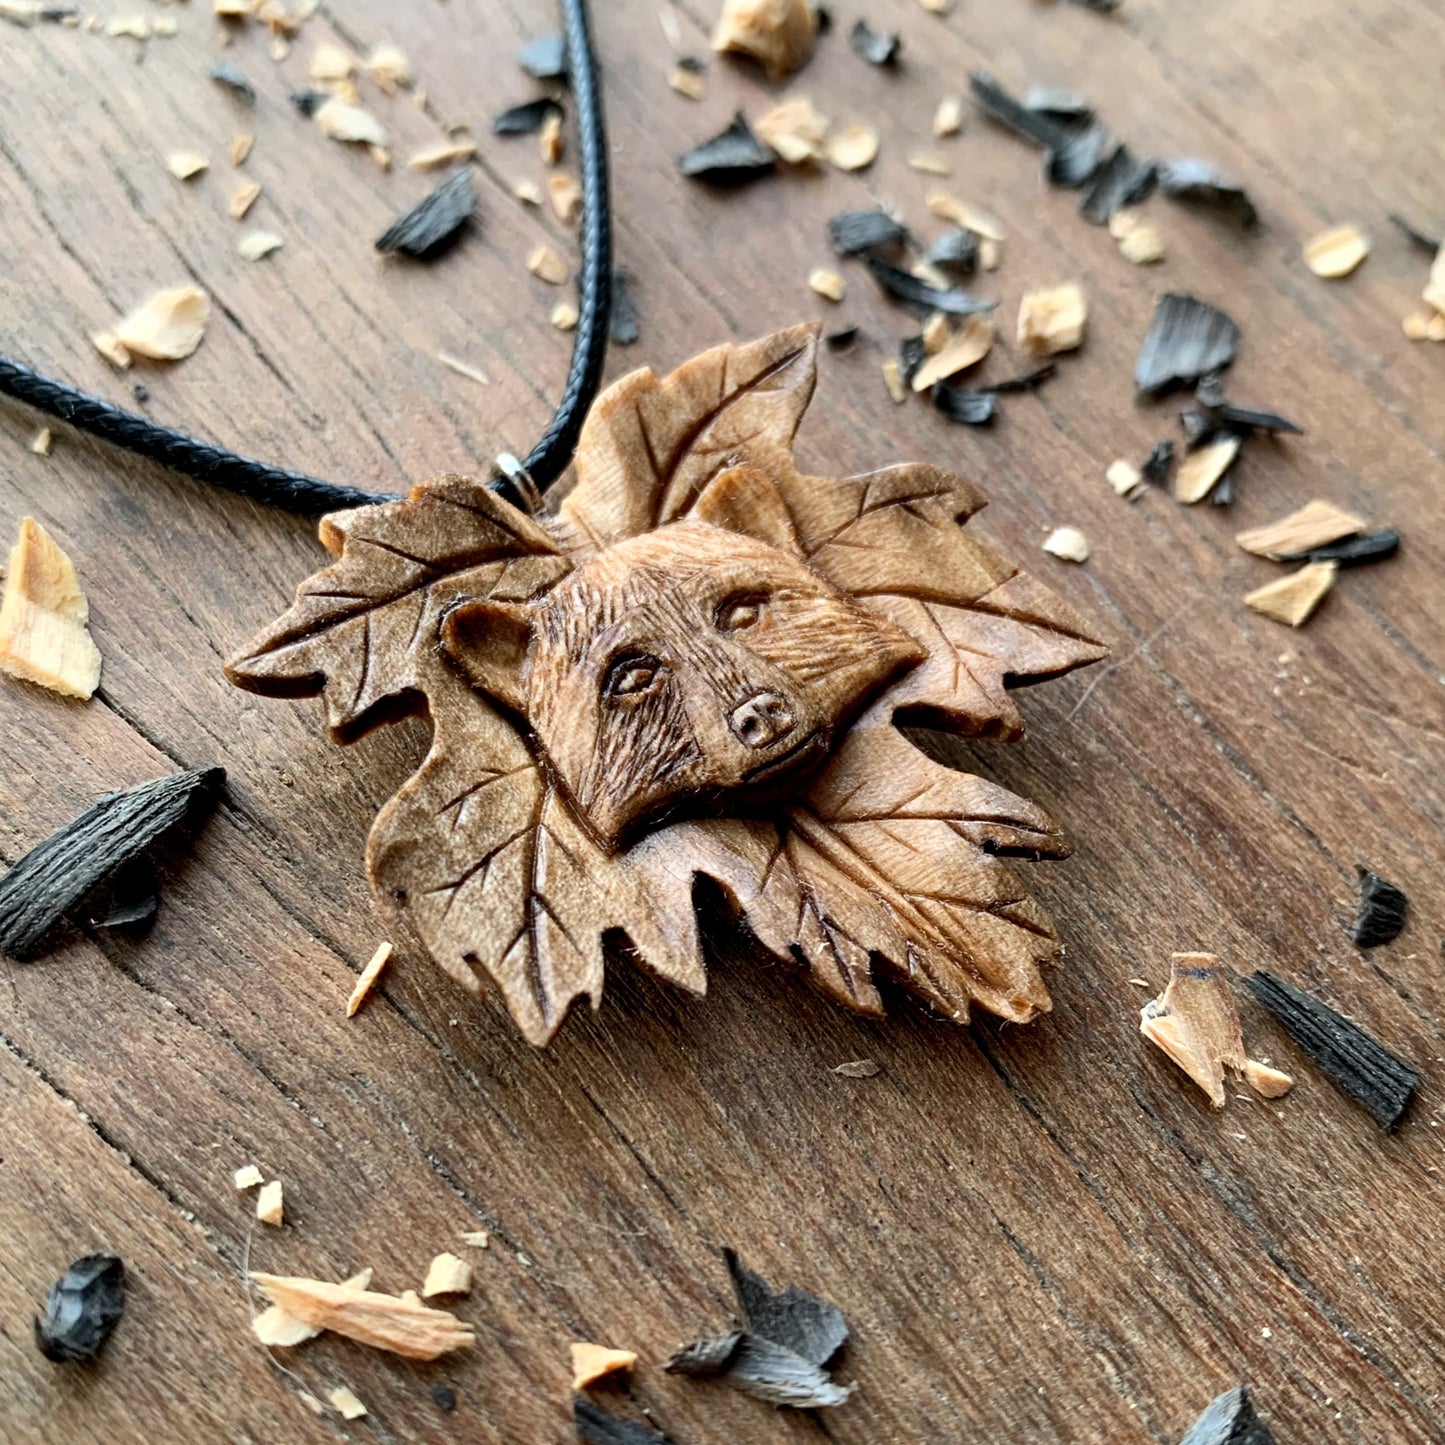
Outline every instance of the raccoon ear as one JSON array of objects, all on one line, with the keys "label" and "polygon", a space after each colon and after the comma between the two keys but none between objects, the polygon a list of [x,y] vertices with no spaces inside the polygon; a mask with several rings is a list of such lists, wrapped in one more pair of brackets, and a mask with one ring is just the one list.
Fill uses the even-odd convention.
[{"label": "raccoon ear", "polygon": [[448,612],[441,625],[441,641],[444,651],[474,686],[520,712],[525,712],[525,690],[522,673],[532,634],[533,605],[482,600],[463,604]]},{"label": "raccoon ear", "polygon": [[720,528],[746,535],[773,546],[791,556],[801,557],[801,550],[789,510],[772,478],[762,471],[751,467],[735,467],[721,473],[702,491],[690,514],[693,518]]}]

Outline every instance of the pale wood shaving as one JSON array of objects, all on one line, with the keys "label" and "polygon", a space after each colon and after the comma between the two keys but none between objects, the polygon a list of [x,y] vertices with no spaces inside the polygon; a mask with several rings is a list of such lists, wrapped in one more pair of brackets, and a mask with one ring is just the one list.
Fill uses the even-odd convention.
[{"label": "pale wood shaving", "polygon": [[247,232],[238,242],[237,249],[242,258],[249,261],[256,261],[264,258],[283,246],[284,242],[282,237],[274,233],[260,230]]},{"label": "pale wood shaving", "polygon": [[562,117],[558,111],[550,111],[545,118],[539,134],[539,152],[544,163],[549,166],[556,165],[561,159],[564,152],[564,142],[562,130]]},{"label": "pale wood shaving", "polygon": [[228,161],[234,168],[242,165],[248,157],[254,144],[254,133],[243,131],[237,133],[233,138],[228,151]]},{"label": "pale wood shaving", "polygon": [[902,377],[900,362],[895,358],[889,358],[880,365],[886,388],[895,403],[900,404],[906,400],[908,393]]},{"label": "pale wood shaving", "polygon": [[580,213],[582,204],[582,191],[578,180],[568,172],[558,171],[549,176],[547,180],[548,193],[554,212],[561,221],[571,224]]},{"label": "pale wood shaving", "polygon": [[1365,519],[1323,499],[1314,499],[1292,513],[1272,523],[1236,534],[1235,541],[1240,547],[1251,554],[1268,557],[1279,557],[1313,549],[1365,531],[1369,526]]},{"label": "pale wood shaving", "polygon": [[792,164],[810,163],[824,159],[828,122],[807,97],[797,97],[782,102],[758,119],[753,128],[760,139],[774,150],[783,161]]},{"label": "pale wood shaving", "polygon": [[1433,318],[1425,312],[1413,312],[1402,319],[1402,329],[1407,338],[1413,341],[1420,341],[1427,339],[1430,323]]},{"label": "pale wood shaving", "polygon": [[529,254],[526,264],[530,272],[549,284],[562,285],[567,281],[569,273],[565,261],[553,250],[544,244],[537,247]]},{"label": "pale wood shaving", "polygon": [[173,17],[157,17],[152,22],[151,27],[153,38],[171,38],[178,34],[178,23]]},{"label": "pale wood shaving", "polygon": [[540,208],[543,202],[543,196],[539,187],[530,180],[522,179],[513,183],[512,188],[513,195],[525,204]]},{"label": "pale wood shaving", "polygon": [[1116,494],[1127,497],[1136,492],[1143,484],[1142,472],[1131,462],[1121,458],[1111,463],[1104,474]]},{"label": "pale wood shaving", "polygon": [[185,150],[176,150],[167,153],[165,160],[166,168],[178,180],[192,179],[205,171],[209,165],[208,159],[203,153]]},{"label": "pale wood shaving", "polygon": [[10,553],[0,611],[0,671],[71,698],[90,699],[99,683],[102,658],[87,629],[88,606],[70,559],[33,516],[21,518],[18,539]]},{"label": "pale wood shaving", "polygon": [[378,147],[385,147],[387,138],[385,128],[377,118],[364,108],[333,97],[315,110],[314,121],[325,136],[339,142],[363,144]]},{"label": "pale wood shaving", "polygon": [[1341,278],[1351,273],[1369,253],[1369,243],[1363,232],[1355,225],[1349,224],[1328,229],[1311,238],[1302,248],[1306,264],[1315,275],[1328,279]]},{"label": "pale wood shaving", "polygon": [[389,151],[383,146],[374,144],[368,146],[368,152],[374,164],[384,172],[389,172],[391,168],[391,160]]},{"label": "pale wood shaving", "polygon": [[915,392],[927,391],[938,382],[972,366],[984,359],[992,347],[995,337],[995,327],[992,319],[984,315],[975,315],[967,318],[961,328],[950,336],[942,347],[927,358],[915,373],[911,385]]},{"label": "pale wood shaving", "polygon": [[1445,246],[1442,246],[1433,261],[1427,285],[1421,297],[1435,312],[1445,314]]},{"label": "pale wood shaving", "polygon": [[1440,313],[1430,318],[1426,328],[1426,339],[1432,342],[1438,342],[1445,341],[1445,313]]},{"label": "pale wood shaving", "polygon": [[1246,1083],[1264,1098],[1273,1099],[1281,1097],[1291,1090],[1295,1082],[1290,1075],[1260,1061],[1247,1059],[1244,1072]]},{"label": "pale wood shaving", "polygon": [[960,96],[946,96],[939,103],[933,116],[932,127],[933,134],[940,138],[955,135],[962,130],[964,115],[964,105]]},{"label": "pale wood shaving", "polygon": [[921,333],[925,353],[931,356],[942,350],[949,340],[952,332],[948,316],[941,312],[932,312],[925,323]]},{"label": "pale wood shaving", "polygon": [[489,1246],[490,1237],[487,1231],[464,1231],[460,1236],[463,1242],[472,1247],[479,1248],[485,1248]]},{"label": "pale wood shaving", "polygon": [[811,54],[817,31],[817,18],[807,0],[725,0],[711,40],[714,51],[745,53],[762,64],[770,79],[781,80],[801,66]]},{"label": "pale wood shaving", "polygon": [[1297,571],[1247,594],[1243,599],[1246,605],[1266,616],[1294,627],[1299,627],[1308,619],[1333,584],[1338,568],[1334,561],[1310,563]]},{"label": "pale wood shaving", "polygon": [[863,123],[854,123],[830,138],[826,145],[826,158],[835,168],[849,172],[861,170],[870,165],[877,156],[879,147],[879,136],[877,131]]},{"label": "pale wood shaving", "polygon": [[1229,981],[1218,956],[1205,953],[1177,953],[1172,955],[1170,981],[1162,995],[1146,1004],[1141,1012],[1140,1032],[1169,1056],[1209,1097],[1214,1108],[1223,1108],[1226,1102],[1225,1068],[1243,1073],[1247,1063],[1238,1015]]},{"label": "pale wood shaving", "polygon": [[471,1328],[447,1312],[422,1305],[418,1299],[392,1296],[368,1290],[358,1290],[302,1277],[282,1277],[254,1272],[251,1277],[283,1310],[306,1323],[411,1359],[428,1360],[475,1342]]},{"label": "pale wood shaving", "polygon": [[939,16],[946,16],[951,13],[953,6],[953,0],[919,0],[921,7],[927,12]]},{"label": "pale wood shaving", "polygon": [[132,38],[142,41],[150,38],[151,30],[148,18],[142,15],[116,16],[106,24],[106,33],[109,38]]},{"label": "pale wood shaving", "polygon": [[99,331],[91,334],[89,338],[92,344],[112,365],[122,370],[127,369],[131,364],[132,359],[129,352],[112,331]]},{"label": "pale wood shaving", "polygon": [[333,1406],[344,1419],[351,1420],[362,1418],[367,1415],[367,1409],[351,1389],[345,1386],[339,1386],[329,1393],[328,1398]]},{"label": "pale wood shaving", "polygon": [[[360,975],[347,1001],[346,1012],[348,1017],[354,1016],[366,999],[392,955],[393,947],[390,942],[384,941],[377,948]],[[480,379],[485,383],[485,376]]]},{"label": "pale wood shaving", "polygon": [[48,457],[51,452],[53,441],[53,435],[50,427],[43,427],[38,430],[29,443],[29,450],[35,454]]},{"label": "pale wood shaving", "polygon": [[1143,265],[1162,261],[1166,253],[1166,245],[1162,231],[1138,211],[1130,208],[1122,208],[1109,219],[1108,227],[1111,235],[1116,239],[1121,254],[1133,264]]},{"label": "pale wood shaving", "polygon": [[267,50],[269,57],[278,64],[282,62],[289,56],[290,46],[288,39],[282,34],[273,34],[268,43]]},{"label": "pale wood shaving", "polygon": [[239,1192],[262,1185],[264,1181],[264,1176],[257,1165],[251,1163],[238,1168],[234,1173],[233,1178],[234,1186]]},{"label": "pale wood shaving", "polygon": [[1032,355],[1045,356],[1077,348],[1082,343],[1087,315],[1087,305],[1082,287],[1075,281],[1055,287],[1025,293],[1020,302],[1017,327],[1017,343]]},{"label": "pale wood shaving", "polygon": [[213,12],[216,16],[226,19],[246,19],[252,15],[256,7],[256,0],[213,0]]},{"label": "pale wood shaving", "polygon": [[323,82],[343,81],[350,78],[356,70],[357,63],[354,57],[341,46],[328,42],[324,42],[316,47],[309,62],[308,72],[312,81]]},{"label": "pale wood shaving", "polygon": [[949,176],[952,172],[952,166],[949,160],[938,152],[928,151],[917,151],[909,153],[907,160],[908,167],[917,172],[939,176]]},{"label": "pale wood shaving", "polygon": [[281,1226],[284,1221],[284,1192],[282,1180],[271,1180],[263,1185],[258,1194],[256,1204],[256,1217],[262,1222],[275,1227]]},{"label": "pale wood shaving", "polygon": [[926,204],[932,213],[980,236],[998,243],[1005,241],[1007,236],[1000,223],[990,215],[977,209],[950,193],[942,190],[935,190],[928,193]]},{"label": "pale wood shaving", "polygon": [[424,1298],[431,1298],[439,1295],[468,1294],[472,1286],[472,1267],[468,1262],[449,1252],[443,1252],[434,1257],[430,1264],[421,1292]]},{"label": "pale wood shaving", "polygon": [[618,1373],[630,1373],[636,1364],[637,1356],[635,1352],[610,1348],[587,1342],[571,1342],[570,1349],[573,1372],[572,1388],[576,1391],[588,1389],[599,1380]]},{"label": "pale wood shaving", "polygon": [[1086,562],[1090,554],[1090,547],[1086,536],[1079,528],[1065,525],[1055,528],[1042,543],[1043,550],[1058,558],[1078,564]]},{"label": "pale wood shaving", "polygon": [[808,275],[807,284],[815,293],[835,303],[842,301],[846,293],[846,281],[839,272],[825,268],[814,268]]},{"label": "pale wood shaving", "polygon": [[697,72],[678,65],[669,75],[668,84],[674,91],[692,100],[701,100],[706,92],[704,78]]},{"label": "pale wood shaving", "polygon": [[235,189],[228,201],[227,210],[232,219],[238,220],[243,219],[262,192],[262,185],[254,182],[245,182]]},{"label": "pale wood shaving", "polygon": [[1186,504],[1195,504],[1207,497],[1235,459],[1240,449],[1242,439],[1235,435],[1226,435],[1187,454],[1180,463],[1176,473],[1174,494],[1177,500]]},{"label": "pale wood shaving", "polygon": [[993,238],[986,236],[979,241],[979,268],[985,272],[991,272],[997,270],[1001,257],[1001,243]]},{"label": "pale wood shaving", "polygon": [[188,284],[155,292],[113,328],[114,336],[128,352],[159,360],[178,360],[190,356],[201,343],[211,313],[208,294],[196,286]]},{"label": "pale wood shaving", "polygon": [[409,169],[423,171],[436,169],[468,161],[477,154],[477,145],[475,141],[464,139],[440,141],[414,152],[405,163]]},{"label": "pale wood shaving", "polygon": [[438,353],[438,360],[446,367],[454,372],[482,385],[490,385],[490,379],[483,371],[459,358],[453,356],[447,353]]},{"label": "pale wood shaving", "polygon": [[398,89],[410,87],[414,81],[411,64],[405,53],[393,43],[382,43],[374,47],[365,63],[365,68],[382,90],[389,95],[395,94]]},{"label": "pale wood shaving", "polygon": [[551,324],[557,329],[570,332],[576,328],[579,318],[579,313],[576,307],[570,302],[563,301],[557,303],[551,310],[549,317]]},{"label": "pale wood shaving", "polygon": [[[288,1313],[278,1305],[272,1304],[258,1314],[252,1321],[253,1332],[264,1345],[279,1347],[294,1347],[320,1335],[323,1328],[308,1323]],[[360,1291],[369,1289],[373,1274],[372,1268],[367,1268],[343,1282],[342,1288]]]}]

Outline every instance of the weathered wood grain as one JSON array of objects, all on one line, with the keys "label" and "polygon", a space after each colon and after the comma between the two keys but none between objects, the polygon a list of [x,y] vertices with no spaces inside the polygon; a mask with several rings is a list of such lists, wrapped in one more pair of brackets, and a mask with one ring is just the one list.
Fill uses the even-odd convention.
[{"label": "weathered wood grain", "polygon": [[[700,104],[665,87],[672,57],[652,0],[598,5],[616,180],[619,258],[635,273],[643,340],[612,358],[612,376],[812,316],[861,325],[871,343],[822,361],[818,396],[799,440],[805,469],[834,476],[916,456],[973,476],[993,500],[973,524],[1101,624],[1112,659],[1021,699],[1032,732],[1016,747],[929,742],[1048,810],[1079,850],[1033,880],[1068,945],[1043,1022],[955,1030],[899,1001],[888,1021],[859,1021],[732,943],[719,946],[703,1002],[618,966],[601,1014],[571,1020],[544,1056],[520,1041],[495,1000],[472,1004],[422,959],[397,959],[366,1009],[348,1022],[344,999],[381,933],[360,864],[370,818],[417,765],[425,732],[412,723],[333,749],[312,703],[253,702],[219,672],[322,558],[309,529],[56,430],[50,459],[26,452],[34,418],[0,407],[0,537],[31,511],[77,563],[106,670],[88,707],[8,683],[0,700],[0,858],[14,859],[105,791],[180,767],[226,766],[228,799],[183,857],[164,853],[161,915],[145,941],[79,937],[44,961],[4,969],[0,1412],[8,1439],[339,1438],[341,1423],[314,1419],[249,1339],[241,1267],[253,1219],[229,1172],[250,1159],[286,1181],[288,1226],[250,1238],[255,1268],[340,1278],[369,1263],[380,1289],[418,1288],[428,1260],[466,1228],[493,1232],[462,1315],[477,1327],[476,1349],[420,1368],[324,1338],[287,1357],[313,1393],[347,1382],[372,1412],[350,1438],[565,1440],[569,1338],[637,1348],[636,1391],[679,1441],[1175,1442],[1211,1396],[1247,1377],[1281,1441],[1445,1440],[1437,1065],[1445,1053],[1441,543],[1442,352],[1399,335],[1425,271],[1384,213],[1445,224],[1437,169],[1445,15],[1432,0],[1193,6],[1129,0],[1115,21],[1066,5],[964,5],[942,21],[907,0],[870,0],[869,22],[904,32],[897,75],[865,67],[836,32],[785,91],[883,129],[879,162],[860,175],[784,173],[743,193],[717,195],[675,177],[677,153],[778,92],[743,63],[713,62]],[[472,123],[534,92],[509,56],[554,21],[540,5],[337,0],[277,66],[253,33],[229,51],[261,91],[253,114],[205,78],[217,50],[207,6],[179,7],[180,36],[146,46],[47,27],[0,30],[0,348],[120,401],[143,379],[156,417],[336,480],[394,489],[531,443],[564,376],[569,340],[546,319],[557,294],[522,270],[540,240],[571,256],[567,230],[510,197],[513,177],[541,178],[534,140],[482,141],[477,232],[431,268],[375,257],[370,241],[429,181],[326,141],[287,104],[317,40],[402,43],[440,120]],[[912,329],[852,264],[839,308],[806,290],[830,213],[892,199],[920,226],[937,183],[998,215],[1011,235],[989,288],[1008,317],[1023,290],[1080,278],[1092,303],[1087,346],[1038,397],[1013,397],[992,433],[950,427],[918,402],[894,409],[877,375],[880,348]],[[906,169],[939,100],[982,63],[1012,87],[1040,79],[1084,89],[1138,150],[1204,154],[1248,185],[1267,221],[1257,239],[1154,200],[1171,251],[1162,268],[1137,269],[1040,179],[1036,155],[972,116],[946,183]],[[1173,949],[1204,949],[1312,988],[1423,1069],[1421,1096],[1393,1139],[1310,1070],[1262,1010],[1242,1002],[1246,1042],[1300,1078],[1292,1096],[1217,1113],[1137,1032],[1140,975],[1159,990]],[[1129,373],[1157,291],[1168,285],[1224,304],[1245,333],[1230,395],[1300,420],[1306,437],[1249,448],[1232,510],[1117,499],[1102,471],[1175,431],[1172,406],[1135,405]],[[778,1285],[792,1278],[843,1307],[855,1332],[838,1377],[862,1382],[850,1404],[815,1421],[659,1372],[672,1347],[728,1319],[724,1242]],[[1405,532],[1398,560],[1348,574],[1297,636],[1238,605],[1275,568],[1231,539],[1316,495]],[[143,1280],[94,1380],[67,1387],[29,1347],[29,1315],[65,1261],[98,1246],[119,1250]],[[154,288],[197,278],[217,305],[202,349],[180,366],[114,375],[84,338]],[[1364,957],[1346,939],[1357,859],[1402,885],[1413,910],[1401,939]],[[223,149],[243,125],[258,136],[244,171],[266,187],[248,221],[287,238],[264,263],[237,257]],[[1297,259],[1302,238],[1344,219],[1367,225],[1376,250],[1348,282],[1321,283]],[[439,130],[407,97],[374,101],[400,158]],[[1058,523],[1082,526],[1095,548],[1074,570],[1035,551]],[[162,165],[176,146],[208,150],[213,169],[184,187]],[[713,5],[672,7],[689,50],[703,51]],[[440,349],[483,367],[486,389],[439,366]],[[444,1417],[426,1394],[441,1379],[462,1398]],[[869,1080],[829,1072],[862,1056],[882,1065]]]}]

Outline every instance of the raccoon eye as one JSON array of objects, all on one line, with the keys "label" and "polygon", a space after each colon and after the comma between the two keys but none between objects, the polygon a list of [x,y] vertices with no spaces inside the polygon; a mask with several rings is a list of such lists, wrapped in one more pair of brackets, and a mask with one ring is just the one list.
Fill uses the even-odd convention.
[{"label": "raccoon eye", "polygon": [[604,696],[611,698],[634,696],[650,691],[659,681],[663,672],[663,666],[659,659],[650,655],[631,655],[615,661],[608,670],[603,687]]},{"label": "raccoon eye", "polygon": [[768,599],[765,594],[756,591],[733,595],[721,603],[716,610],[716,624],[719,630],[727,632],[741,630],[755,625],[760,619],[762,610]]}]

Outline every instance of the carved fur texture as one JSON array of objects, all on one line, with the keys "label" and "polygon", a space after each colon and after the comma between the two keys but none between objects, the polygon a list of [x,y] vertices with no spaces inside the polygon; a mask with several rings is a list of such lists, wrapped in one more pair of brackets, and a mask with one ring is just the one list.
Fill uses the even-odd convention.
[{"label": "carved fur texture", "polygon": [[300,586],[294,606],[226,669],[235,684],[270,696],[322,695],[333,739],[343,743],[410,711],[429,714],[434,738],[422,767],[378,816],[368,846],[369,875],[384,909],[470,991],[492,978],[528,1040],[548,1043],[579,996],[601,1002],[606,937],[624,933],[636,955],[662,976],[700,994],[706,983],[692,895],[699,874],[721,884],[764,948],[800,963],[817,986],[861,1012],[882,1012],[874,972],[881,967],[951,1020],[966,1021],[972,1004],[1021,1023],[1050,1006],[1039,969],[1060,951],[1052,923],[1022,890],[1001,856],[1064,857],[1069,845],[1037,807],[993,784],[929,760],[897,730],[900,718],[1007,740],[1023,731],[1010,687],[1060,674],[1105,655],[1087,623],[1054,594],[965,530],[985,498],[960,475],[914,463],[837,481],[799,473],[791,442],[815,386],[817,328],[805,326],[705,352],[662,380],[643,368],[601,395],[581,435],[574,485],[551,516],[527,517],[474,480],[448,474],[417,485],[407,499],[325,518],[320,537],[338,560]]}]

